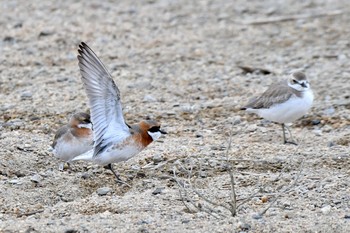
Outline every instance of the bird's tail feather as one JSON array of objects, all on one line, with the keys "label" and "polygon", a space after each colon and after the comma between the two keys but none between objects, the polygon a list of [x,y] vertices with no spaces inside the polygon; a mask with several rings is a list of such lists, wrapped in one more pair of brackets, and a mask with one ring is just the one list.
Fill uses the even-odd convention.
[{"label": "bird's tail feather", "polygon": [[73,158],[71,161],[76,161],[80,160],[91,161],[93,157],[93,150],[90,150],[86,152]]}]

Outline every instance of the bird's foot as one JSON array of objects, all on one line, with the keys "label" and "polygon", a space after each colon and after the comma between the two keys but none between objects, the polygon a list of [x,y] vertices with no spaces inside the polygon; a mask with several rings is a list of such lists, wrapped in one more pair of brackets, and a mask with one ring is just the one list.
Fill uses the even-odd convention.
[{"label": "bird's foot", "polygon": [[104,166],[104,168],[109,170],[113,173],[116,178],[116,182],[120,184],[127,185],[125,186],[132,187],[120,178],[119,174],[117,174],[114,170],[112,166],[112,164],[107,164],[109,165]]}]

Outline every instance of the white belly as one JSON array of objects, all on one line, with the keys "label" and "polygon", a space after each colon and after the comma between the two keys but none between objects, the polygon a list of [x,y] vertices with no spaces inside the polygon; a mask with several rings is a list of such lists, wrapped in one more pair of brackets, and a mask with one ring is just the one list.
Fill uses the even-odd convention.
[{"label": "white belly", "polygon": [[101,165],[106,165],[112,163],[116,163],[120,162],[125,161],[133,157],[141,151],[142,149],[133,145],[128,144],[123,147],[112,147],[106,150],[97,156],[93,158],[94,162]]},{"label": "white belly", "polygon": [[267,109],[247,109],[247,111],[256,113],[261,117],[268,120],[279,123],[290,123],[300,118],[308,112],[312,105],[313,100],[313,96],[312,91],[308,91],[304,93],[302,98],[295,97],[291,97],[289,100],[284,103],[275,105]]},{"label": "white belly", "polygon": [[73,138],[73,139],[68,142],[67,141],[59,140],[57,143],[53,152],[55,156],[56,157],[64,161],[69,161],[73,159],[73,158],[90,150],[93,148],[92,142],[92,138],[80,139]]}]

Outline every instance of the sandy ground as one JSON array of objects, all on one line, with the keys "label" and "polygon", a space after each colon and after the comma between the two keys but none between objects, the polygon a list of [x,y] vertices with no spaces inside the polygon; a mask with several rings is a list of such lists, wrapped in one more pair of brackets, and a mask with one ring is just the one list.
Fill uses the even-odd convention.
[{"label": "sandy ground", "polygon": [[[349,153],[350,133],[350,4],[348,0],[223,1],[171,1],[164,0],[128,1],[124,0],[99,2],[43,1],[0,1],[0,12],[0,232],[350,232],[350,157]],[[121,91],[126,122],[134,123],[146,118],[158,119],[169,134],[152,144],[140,154],[127,162],[114,165],[132,188],[117,184],[112,174],[101,167],[84,162],[75,163],[72,170],[58,171],[59,162],[51,153],[50,146],[55,132],[73,112],[89,110],[81,81],[76,58],[79,41],[86,41],[101,58],[110,71]],[[308,76],[315,94],[314,105],[310,113],[290,127],[300,146],[282,145],[281,127],[238,110],[252,95],[262,93],[270,84],[294,70],[303,70]],[[238,207],[236,217],[232,217],[229,209],[208,203],[211,199],[217,204],[228,206],[231,199],[231,183],[228,171],[232,165]],[[266,69],[271,72],[243,72],[239,65]],[[227,150],[230,137],[233,145]]]}]

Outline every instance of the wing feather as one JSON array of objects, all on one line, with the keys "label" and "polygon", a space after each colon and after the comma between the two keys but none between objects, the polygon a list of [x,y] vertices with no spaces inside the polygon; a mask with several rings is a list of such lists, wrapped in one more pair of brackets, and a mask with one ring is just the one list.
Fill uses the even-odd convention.
[{"label": "wing feather", "polygon": [[66,125],[58,129],[55,135],[54,140],[51,146],[53,147],[51,148],[55,148],[57,144],[59,138],[66,133],[69,129],[70,128]]},{"label": "wing feather", "polygon": [[101,152],[101,148],[104,148],[112,142],[121,140],[130,135],[129,128],[125,123],[122,111],[122,106],[120,100],[120,92],[118,88],[115,84],[111,76],[103,64],[94,52],[83,42],[79,46],[79,51],[78,60],[83,83],[89,100],[91,114],[91,118],[94,128],[94,156],[97,156]]},{"label": "wing feather", "polygon": [[249,103],[242,108],[243,110],[251,108],[252,109],[258,109],[269,108],[274,105],[277,104],[282,103],[286,101],[290,98],[292,97],[293,93],[290,89],[290,87],[284,83],[282,82],[281,82],[277,84],[269,87],[262,95],[249,101]]}]

